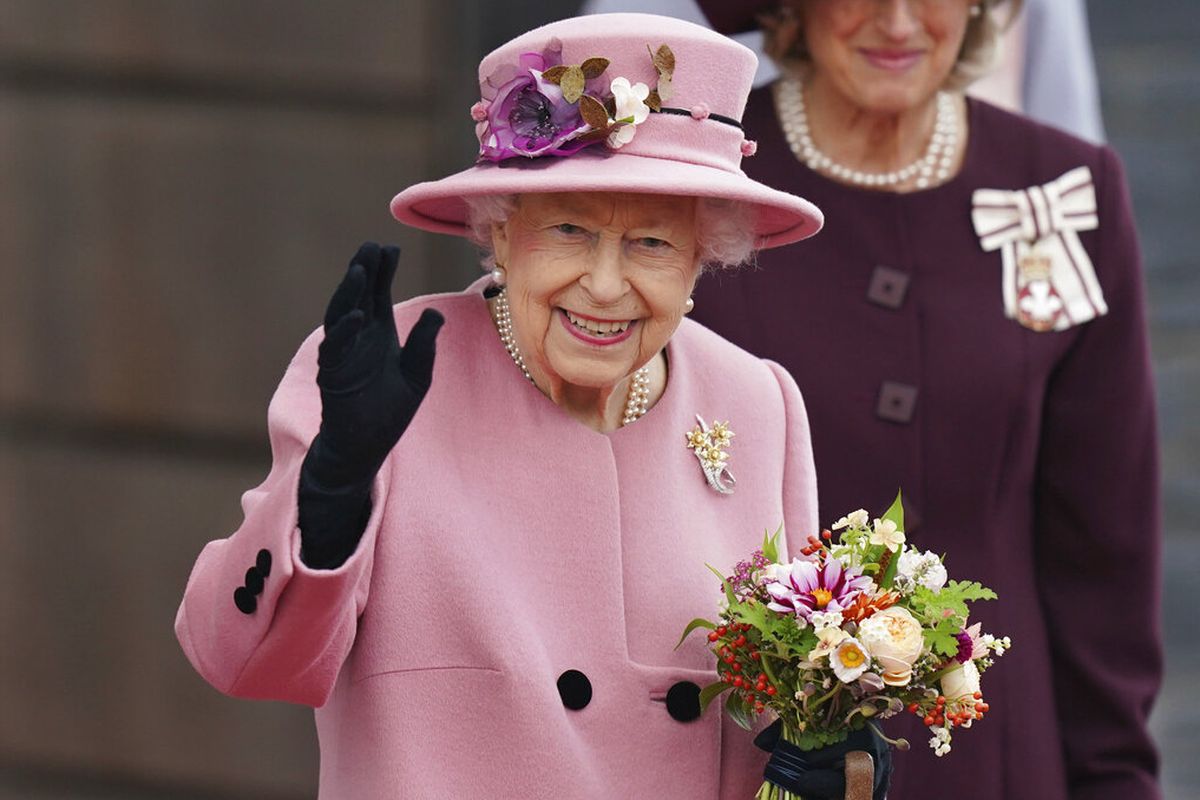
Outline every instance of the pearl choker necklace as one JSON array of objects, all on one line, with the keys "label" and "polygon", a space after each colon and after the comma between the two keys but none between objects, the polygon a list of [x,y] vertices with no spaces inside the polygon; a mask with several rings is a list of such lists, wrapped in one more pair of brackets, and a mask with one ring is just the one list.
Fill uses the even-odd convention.
[{"label": "pearl choker necklace", "polygon": [[[530,383],[536,385],[526,365],[514,336],[510,307],[507,298],[507,289],[503,287],[495,297],[495,322],[501,341],[516,365]],[[622,427],[636,421],[646,413],[648,405],[650,380],[648,365],[635,371],[631,377],[629,389],[622,421]]]},{"label": "pearl choker necklace", "polygon": [[811,137],[804,101],[803,86],[800,80],[794,77],[787,77],[776,82],[774,92],[777,107],[786,138],[795,156],[811,169],[852,184],[870,187],[890,187],[902,184],[916,176],[916,188],[922,189],[947,181],[955,157],[959,132],[958,118],[952,93],[938,92],[935,127],[925,152],[920,159],[899,170],[885,173],[867,173],[838,164],[816,147]]}]

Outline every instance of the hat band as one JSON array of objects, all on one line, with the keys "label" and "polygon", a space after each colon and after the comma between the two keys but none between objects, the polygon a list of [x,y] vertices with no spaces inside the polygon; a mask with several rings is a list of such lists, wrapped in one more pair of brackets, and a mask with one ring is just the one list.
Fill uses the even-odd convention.
[{"label": "hat band", "polygon": [[705,124],[691,117],[690,111],[688,117],[671,113],[651,116],[646,123],[639,125],[637,135],[616,152],[706,166],[741,175],[742,145],[744,137],[739,126]]},{"label": "hat band", "polygon": [[704,118],[709,119],[744,130],[741,122],[730,117],[696,109],[688,109],[668,107],[662,107],[658,109],[658,113],[664,113],[685,116],[690,116],[695,118],[702,113]]}]

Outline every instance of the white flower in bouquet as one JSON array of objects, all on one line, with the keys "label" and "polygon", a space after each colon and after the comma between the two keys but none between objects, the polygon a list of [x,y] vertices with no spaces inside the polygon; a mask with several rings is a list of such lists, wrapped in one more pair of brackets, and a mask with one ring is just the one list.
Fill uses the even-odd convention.
[{"label": "white flower in bouquet", "polygon": [[852,637],[847,636],[838,646],[830,657],[830,663],[837,678],[844,683],[850,683],[858,679],[867,669],[870,663],[871,655],[868,649],[860,642]]},{"label": "white flower in bouquet", "polygon": [[807,661],[816,662],[834,652],[838,645],[850,637],[845,631],[838,627],[827,627],[817,631],[818,639],[818,645],[807,654]]},{"label": "white flower in bouquet", "polygon": [[942,727],[934,728],[934,733],[929,742],[930,746],[934,751],[936,756],[940,757],[949,753],[951,749],[951,734],[948,728]]},{"label": "white flower in bouquet", "polygon": [[894,606],[876,613],[861,622],[858,631],[858,637],[869,649],[872,656],[884,669],[882,677],[885,684],[892,686],[906,686],[912,679],[912,667],[925,647],[921,623],[906,608]]},{"label": "white flower in bouquet", "polygon": [[814,611],[810,617],[810,621],[815,631],[819,634],[823,629],[830,628],[841,628],[843,621],[843,615],[841,611],[824,612]]},{"label": "white flower in bouquet", "polygon": [[873,545],[883,545],[894,553],[905,543],[905,533],[899,529],[895,521],[888,519],[874,519],[874,526],[868,541]]},{"label": "white flower in bouquet", "polygon": [[971,696],[980,691],[981,684],[979,670],[973,661],[967,661],[960,666],[953,669],[944,675],[941,680],[942,694],[947,698],[954,699]]},{"label": "white flower in bouquet", "polygon": [[847,527],[856,528],[866,528],[870,518],[868,512],[863,509],[858,509],[843,517],[833,524],[831,529],[836,531]]},{"label": "white flower in bouquet", "polygon": [[897,576],[921,585],[935,592],[940,591],[947,581],[948,575],[940,557],[930,551],[919,553],[915,550],[910,549],[902,553],[897,564]]},{"label": "white flower in bouquet", "polygon": [[759,585],[765,585],[771,583],[777,583],[785,581],[790,574],[791,570],[790,564],[770,563],[758,571],[757,578]]}]

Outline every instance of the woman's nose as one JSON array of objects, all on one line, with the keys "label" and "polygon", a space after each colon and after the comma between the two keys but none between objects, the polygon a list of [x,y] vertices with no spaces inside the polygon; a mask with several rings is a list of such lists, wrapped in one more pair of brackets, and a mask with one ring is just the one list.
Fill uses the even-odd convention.
[{"label": "woman's nose", "polygon": [[609,243],[601,242],[594,252],[594,256],[580,280],[581,285],[597,305],[605,305],[613,303],[621,299],[629,288],[623,271],[621,246],[620,242]]},{"label": "woman's nose", "polygon": [[878,4],[877,23],[884,34],[891,39],[899,41],[906,39],[916,33],[919,27],[915,6],[919,4],[921,0],[883,0]]}]

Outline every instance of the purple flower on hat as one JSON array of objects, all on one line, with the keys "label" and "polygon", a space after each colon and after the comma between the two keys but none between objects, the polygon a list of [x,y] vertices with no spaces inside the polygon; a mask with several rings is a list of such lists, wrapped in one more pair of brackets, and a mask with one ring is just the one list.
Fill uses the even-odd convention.
[{"label": "purple flower on hat", "polygon": [[573,154],[589,143],[576,141],[577,137],[591,129],[583,119],[578,105],[566,101],[559,86],[542,78],[545,71],[561,63],[561,48],[554,42],[541,53],[526,53],[521,56],[517,65],[505,65],[491,74],[481,87],[486,117],[477,127],[481,148],[480,157],[494,162],[517,156],[535,157],[546,155],[564,156]]}]

